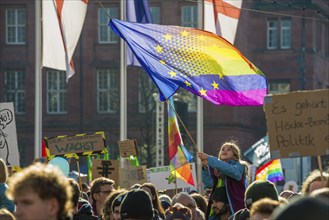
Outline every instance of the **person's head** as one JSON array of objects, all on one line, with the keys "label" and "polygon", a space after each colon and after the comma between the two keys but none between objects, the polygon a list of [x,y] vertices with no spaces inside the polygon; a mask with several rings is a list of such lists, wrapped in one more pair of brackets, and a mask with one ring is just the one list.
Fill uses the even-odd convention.
[{"label": "person's head", "polygon": [[[313,170],[308,176],[303,183],[301,192],[304,194],[309,194],[313,191],[317,189],[319,189],[325,187],[326,183],[327,182],[329,178],[329,174],[325,172],[322,173],[322,178],[321,176],[321,172],[318,170]],[[323,181],[322,179],[323,177]]]},{"label": "person's head", "polygon": [[154,184],[150,183],[143,183],[140,188],[148,193],[152,201],[153,206],[154,210],[155,208],[159,213],[164,214],[164,211],[161,204],[161,201],[160,201],[155,187]]},{"label": "person's head", "polygon": [[86,193],[88,193],[90,191],[90,187],[87,183],[83,182],[81,185],[82,187],[82,191]]},{"label": "person's head", "polygon": [[113,202],[117,196],[123,192],[125,191],[123,190],[116,190],[112,192],[111,192],[106,199],[102,209],[102,215],[101,215],[103,220],[113,220],[113,215],[112,206]]},{"label": "person's head", "polygon": [[321,199],[327,203],[329,206],[329,188],[327,187],[319,189],[318,189],[314,191],[310,194],[310,196]]},{"label": "person's head", "polygon": [[267,198],[263,198],[253,203],[250,210],[250,220],[257,220],[268,219],[271,215],[275,208],[279,206],[280,205],[279,201],[274,200]]},{"label": "person's head", "polygon": [[116,196],[112,203],[111,209],[113,214],[113,216],[112,214],[113,220],[121,220],[121,215],[120,213],[121,205],[124,199],[128,192],[129,191],[123,190],[120,194]]},{"label": "person's head", "polygon": [[131,190],[134,189],[139,189],[142,185],[138,183],[133,184],[130,188]]},{"label": "person's head", "polygon": [[103,206],[104,203],[106,198],[114,189],[114,187],[115,181],[111,179],[104,177],[98,177],[91,182],[91,186],[90,191],[91,191],[92,203],[100,206]]},{"label": "person's head", "polygon": [[243,209],[242,209],[234,213],[234,215],[233,215],[228,219],[237,220],[249,220],[250,218],[250,213],[249,209],[245,208]]},{"label": "person's head", "polygon": [[193,219],[197,216],[198,216],[197,210],[197,206],[196,202],[193,198],[192,196],[185,192],[180,192],[174,196],[172,200],[172,204],[171,205],[173,206],[177,203],[179,203],[188,208],[192,211],[192,215]]},{"label": "person's head", "polygon": [[16,215],[17,219],[64,219],[72,209],[72,191],[68,180],[59,169],[51,165],[44,165],[40,163],[35,164],[30,166],[17,173],[8,180],[9,187],[7,192],[9,198],[13,199],[16,204]]},{"label": "person's head", "polygon": [[278,195],[283,198],[288,199],[294,194],[294,192],[290,190],[285,190],[283,191]]},{"label": "person's head", "polygon": [[0,219],[3,220],[13,220],[17,219],[15,217],[11,212],[4,208],[1,208],[0,211]]},{"label": "person's head", "polygon": [[212,205],[213,210],[216,215],[220,215],[228,214],[230,211],[228,199],[226,194],[226,190],[225,187],[220,187],[215,189],[210,198],[212,202],[211,207]]},{"label": "person's head", "polygon": [[191,194],[191,195],[196,202],[198,208],[204,213],[206,213],[207,209],[208,203],[205,197],[202,195],[198,193],[195,193]]},{"label": "person's head", "polygon": [[153,208],[152,202],[150,197],[144,190],[136,189],[134,190],[130,190],[126,195],[121,204],[120,212],[121,218],[121,220],[136,219],[141,220],[139,219],[146,220],[153,220],[156,216],[156,212]]},{"label": "person's head", "polygon": [[71,186],[72,192],[72,201],[73,207],[76,211],[78,205],[80,194],[79,184],[73,179],[71,178],[70,177],[69,182]]},{"label": "person's head", "polygon": [[269,198],[274,200],[279,201],[278,193],[276,188],[274,184],[272,182],[265,180],[257,180],[255,181],[247,187],[245,194],[245,204],[246,208],[250,209],[252,204],[257,201],[263,198]]},{"label": "person's head", "polygon": [[319,199],[307,196],[303,197],[301,197],[297,199],[293,200],[289,203],[287,205],[276,208],[270,217],[270,219],[275,220],[283,220],[290,219],[294,220],[305,219],[328,220],[329,214],[328,204]]},{"label": "person's head", "polygon": [[161,203],[163,209],[165,210],[170,207],[172,202],[171,198],[167,195],[165,194],[161,194],[160,196],[159,194],[159,199]]},{"label": "person's head", "polygon": [[236,142],[234,141],[228,141],[221,145],[218,157],[221,160],[226,161],[231,160],[240,161],[241,157],[240,156],[240,149]]},{"label": "person's head", "polygon": [[4,160],[0,158],[0,183],[6,183],[8,178],[8,169],[6,164]]},{"label": "person's head", "polygon": [[192,218],[192,211],[188,208],[184,206],[179,203],[177,203],[173,206],[171,206],[166,210],[165,215],[165,220],[191,220]]}]

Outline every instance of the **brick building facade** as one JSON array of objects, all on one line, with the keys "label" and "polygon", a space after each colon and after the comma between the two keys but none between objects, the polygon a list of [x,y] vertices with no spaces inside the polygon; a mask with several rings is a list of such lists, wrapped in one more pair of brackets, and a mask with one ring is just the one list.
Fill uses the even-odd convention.
[{"label": "brick building facade", "polygon": [[[243,2],[235,43],[237,48],[267,75],[270,92],[286,92],[304,89],[329,88],[329,45],[328,41],[329,33],[328,21],[329,7],[328,2],[319,0],[297,1],[255,1],[247,0]],[[43,88],[42,107],[43,121],[43,136],[71,135],[105,130],[106,141],[112,157],[116,158],[118,152],[117,145],[120,135],[119,83],[120,65],[120,41],[110,30],[100,28],[106,24],[103,10],[97,1],[89,0],[88,9],[83,30],[73,58],[77,73],[66,83],[62,72],[43,68],[42,84]],[[15,101],[16,121],[18,141],[22,166],[28,165],[34,158],[34,151],[35,65],[35,2],[28,0],[0,0],[0,102]],[[204,150],[210,154],[217,154],[220,144],[230,138],[237,139],[243,152],[266,134],[265,114],[262,107],[242,107],[216,106],[204,100]],[[127,117],[128,125],[127,138],[137,139],[138,145],[147,152],[153,151],[155,140],[155,115],[154,108],[140,105],[144,97],[154,103],[152,93],[156,92],[145,78],[145,74],[139,67],[127,66]],[[197,3],[193,1],[179,0],[162,1],[158,0],[149,0],[154,22],[166,25],[174,25],[195,26],[197,21]],[[189,102],[189,108],[186,123],[192,136],[196,141],[196,114],[192,98]],[[105,0],[101,2],[114,17],[119,17],[120,4],[118,0]],[[192,142],[184,135],[185,144],[192,150]],[[145,157],[142,163],[154,165]],[[143,87],[149,88],[141,95]],[[165,134],[165,152],[167,143]],[[150,145],[149,149],[144,149],[146,145]]]}]

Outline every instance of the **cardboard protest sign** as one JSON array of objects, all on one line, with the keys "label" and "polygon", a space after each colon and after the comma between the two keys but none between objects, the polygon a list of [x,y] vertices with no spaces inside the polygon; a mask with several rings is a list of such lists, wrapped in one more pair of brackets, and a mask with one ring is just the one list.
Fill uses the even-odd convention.
[{"label": "cardboard protest sign", "polygon": [[120,187],[129,189],[132,185],[137,183],[140,184],[147,182],[147,175],[146,166],[140,166],[134,167],[130,166],[129,168],[120,168],[119,176],[120,182]]},{"label": "cardboard protest sign", "polygon": [[46,146],[46,151],[48,157],[56,155],[60,155],[60,156],[69,158],[75,155],[83,156],[87,156],[92,154],[105,153],[106,151],[105,137],[104,132],[96,132],[91,134],[80,134],[72,136],[60,136],[54,137],[44,138]]},{"label": "cardboard protest sign", "polygon": [[120,154],[121,157],[138,156],[137,141],[135,140],[126,140],[122,141],[118,141],[118,143]]},{"label": "cardboard protest sign", "polygon": [[119,182],[119,175],[120,161],[118,160],[105,160],[93,159],[92,164],[92,178],[95,179],[99,177],[104,177],[109,178],[113,180],[118,184]]},{"label": "cardboard protest sign", "polygon": [[[154,184],[158,190],[169,189],[182,188],[184,192],[185,191],[197,190],[197,185],[193,186],[185,182],[179,178],[175,178],[174,182],[169,178],[170,174],[170,167],[168,166],[162,166],[160,167],[156,167],[150,168],[147,170],[147,174],[148,182],[150,182]],[[191,164],[192,172],[194,183],[197,183],[196,176],[196,172],[195,163],[189,163]],[[175,180],[177,181],[175,184]]]},{"label": "cardboard protest sign", "polygon": [[19,154],[17,140],[17,138],[15,116],[14,106],[12,102],[8,103],[0,103],[0,158],[1,158],[5,161],[8,166],[20,166],[19,158]]},{"label": "cardboard protest sign", "polygon": [[265,101],[265,109],[267,120],[267,127],[268,131],[271,155],[272,158],[282,158],[306,156],[324,155],[329,153],[329,90],[314,90],[310,91],[300,91],[282,94],[266,96]]}]

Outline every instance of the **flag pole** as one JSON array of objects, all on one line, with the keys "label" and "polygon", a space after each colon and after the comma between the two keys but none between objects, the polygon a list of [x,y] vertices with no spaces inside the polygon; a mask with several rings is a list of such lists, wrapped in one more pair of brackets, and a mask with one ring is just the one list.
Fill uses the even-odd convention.
[{"label": "flag pole", "polygon": [[[126,46],[124,41],[121,37],[120,40],[120,140],[126,140],[127,138],[127,70],[126,65],[127,61],[126,54]],[[120,19],[122,20],[126,20],[126,1],[120,1]]]},{"label": "flag pole", "polygon": [[[203,100],[201,97],[197,97],[197,140],[198,152],[203,152],[204,150],[204,144],[203,140],[204,136],[203,131],[204,131],[203,124]],[[197,180],[198,192],[202,193],[202,175],[201,170],[202,172],[202,167],[201,160],[196,160],[197,172]],[[199,29],[203,29],[203,1],[198,1],[198,6],[197,4],[198,12],[198,27]]]},{"label": "flag pole", "polygon": [[36,159],[41,157],[40,151],[42,135],[42,82],[41,59],[41,46],[42,42],[41,35],[41,7],[42,1],[35,1],[35,115],[34,146],[34,158]]}]

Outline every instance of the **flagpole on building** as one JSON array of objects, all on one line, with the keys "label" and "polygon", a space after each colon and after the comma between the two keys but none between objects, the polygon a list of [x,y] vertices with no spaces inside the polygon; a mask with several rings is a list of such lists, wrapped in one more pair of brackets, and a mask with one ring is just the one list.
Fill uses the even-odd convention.
[{"label": "flagpole on building", "polygon": [[[124,41],[121,37],[120,40],[120,140],[124,140],[127,139],[127,67],[126,62],[127,64],[126,51],[126,46]],[[122,20],[126,20],[126,1],[120,1],[120,19]]]},{"label": "flagpole on building", "polygon": [[42,85],[41,62],[41,6],[42,2],[40,1],[35,1],[35,122],[34,151],[34,159],[42,157],[40,151],[41,153],[40,147],[41,149],[42,129]]},{"label": "flagpole on building", "polygon": [[[204,150],[204,148],[203,143],[204,145],[203,138],[203,100],[201,97],[197,97],[197,144],[199,152],[203,152]],[[202,187],[201,162],[200,160],[196,160],[197,169],[197,182],[198,190],[201,194],[202,190]],[[198,1],[198,27],[199,29],[203,29],[203,1]]]}]

